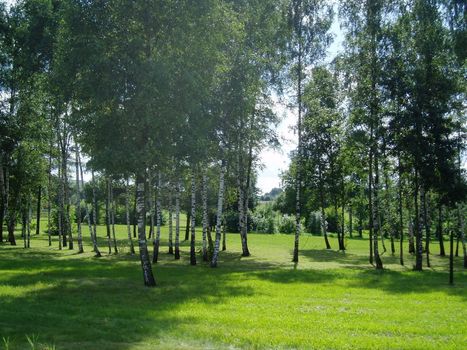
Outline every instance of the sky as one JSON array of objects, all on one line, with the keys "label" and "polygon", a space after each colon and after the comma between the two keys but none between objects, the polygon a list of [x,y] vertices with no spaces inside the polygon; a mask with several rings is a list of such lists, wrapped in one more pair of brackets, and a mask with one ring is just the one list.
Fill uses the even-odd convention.
[{"label": "sky", "polygon": [[[297,136],[293,129],[297,122],[297,114],[295,109],[286,108],[284,100],[280,103],[278,97],[273,96],[274,104],[273,108],[277,115],[282,119],[276,131],[282,146],[278,150],[264,149],[259,156],[259,160],[262,167],[258,171],[257,187],[264,193],[269,192],[272,188],[281,187],[280,173],[287,169],[290,162],[289,153],[297,148]],[[337,16],[337,11],[335,11],[335,16],[330,31],[334,36],[334,40],[328,49],[327,56],[324,60],[329,63],[343,47],[343,34],[340,28]]]}]

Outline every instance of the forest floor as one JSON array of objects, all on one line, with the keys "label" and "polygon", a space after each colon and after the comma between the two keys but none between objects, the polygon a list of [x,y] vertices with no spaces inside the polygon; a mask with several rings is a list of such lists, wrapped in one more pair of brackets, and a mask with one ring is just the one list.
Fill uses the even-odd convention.
[{"label": "forest floor", "polygon": [[398,265],[398,257],[387,252],[383,255],[384,271],[377,271],[367,262],[368,241],[364,239],[347,239],[347,252],[338,252],[336,238],[331,238],[332,250],[325,250],[323,237],[302,236],[300,261],[296,267],[291,261],[292,235],[249,234],[251,257],[242,259],[239,234],[227,234],[227,251],[220,253],[219,268],[212,269],[198,257],[198,266],[189,266],[189,242],[182,242],[181,260],[176,261],[167,252],[167,228],[163,228],[160,261],[153,267],[158,286],[150,289],[143,286],[139,257],[129,255],[125,226],[117,226],[120,254],[107,255],[104,227],[99,227],[100,245],[103,257],[96,259],[90,251],[87,227],[83,230],[86,238],[85,253],[80,255],[67,249],[59,251],[56,236],[52,247],[47,247],[47,235],[32,236],[31,249],[24,249],[18,233],[18,246],[0,245],[0,348],[12,349],[312,349],[465,349],[467,344],[467,272],[462,269],[461,257],[455,259],[455,286],[448,285],[448,258],[439,258],[437,243],[432,246],[432,267],[420,272],[412,271],[413,257],[405,253],[406,267]]}]

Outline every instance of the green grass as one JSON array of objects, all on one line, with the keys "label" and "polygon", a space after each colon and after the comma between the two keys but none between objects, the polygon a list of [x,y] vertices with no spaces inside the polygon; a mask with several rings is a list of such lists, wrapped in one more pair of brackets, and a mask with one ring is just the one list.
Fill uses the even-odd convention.
[{"label": "green grass", "polygon": [[[220,349],[289,349],[461,349],[467,346],[467,273],[462,270],[461,257],[456,260],[455,286],[448,286],[447,260],[436,256],[438,246],[433,245],[432,268],[419,272],[410,271],[414,260],[406,253],[406,267],[399,266],[397,257],[383,254],[384,271],[375,271],[367,262],[367,240],[347,240],[348,252],[325,251],[322,237],[303,236],[301,240],[300,263],[295,267],[291,261],[292,235],[249,235],[249,241],[252,257],[240,258],[240,240],[237,234],[228,234],[227,251],[221,253],[219,267],[213,270],[198,259],[198,266],[189,266],[188,243],[182,243],[182,259],[176,262],[166,249],[167,228],[163,230],[163,243],[160,262],[153,267],[159,287],[151,289],[143,287],[139,258],[128,254],[124,226],[117,226],[121,254],[92,258],[86,227],[86,253],[80,255],[68,250],[59,251],[55,236],[53,246],[48,248],[46,235],[33,236],[31,249],[23,249],[19,235],[17,247],[0,246],[0,349],[6,342],[10,349],[31,349],[33,343],[36,349]],[[106,252],[103,227],[99,227],[101,251]],[[332,237],[332,247],[337,248],[337,241]]]}]

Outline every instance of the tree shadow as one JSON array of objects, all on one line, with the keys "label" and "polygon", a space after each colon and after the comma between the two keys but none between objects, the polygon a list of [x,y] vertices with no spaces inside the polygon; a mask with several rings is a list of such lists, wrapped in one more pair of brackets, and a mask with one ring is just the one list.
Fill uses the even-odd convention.
[{"label": "tree shadow", "polygon": [[115,261],[102,259],[61,259],[52,252],[13,251],[0,253],[0,270],[12,270],[16,273],[4,274],[0,277],[0,283],[10,287],[0,299],[0,335],[9,337],[13,340],[12,347],[23,348],[26,344],[25,335],[39,334],[41,342],[69,349],[77,348],[127,349],[149,338],[164,339],[173,335],[175,330],[189,326],[198,322],[197,315],[189,316],[174,313],[190,301],[204,305],[206,308],[223,303],[231,297],[252,296],[259,293],[251,288],[239,285],[230,271],[223,269],[213,269],[208,275],[204,268],[195,269],[183,268],[174,269],[169,265],[162,268],[155,266],[158,288],[149,288],[142,286],[142,279],[138,260],[115,263]]}]

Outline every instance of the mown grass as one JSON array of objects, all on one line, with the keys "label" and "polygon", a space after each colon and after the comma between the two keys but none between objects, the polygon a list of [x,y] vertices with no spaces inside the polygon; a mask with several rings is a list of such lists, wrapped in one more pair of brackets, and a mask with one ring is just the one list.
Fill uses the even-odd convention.
[{"label": "mown grass", "polygon": [[[376,271],[367,263],[367,239],[347,239],[347,252],[325,251],[322,237],[303,236],[301,240],[300,263],[295,266],[291,261],[292,235],[249,235],[252,257],[240,258],[240,240],[237,234],[228,234],[227,251],[221,253],[219,267],[213,270],[198,258],[198,266],[189,266],[188,242],[182,243],[182,259],[176,262],[166,249],[167,227],[163,231],[163,243],[160,262],[153,267],[159,287],[150,289],[143,286],[138,256],[128,255],[125,226],[117,226],[120,254],[94,258],[91,252],[86,228],[86,252],[80,255],[68,250],[59,251],[55,236],[53,247],[48,248],[46,235],[33,236],[30,249],[24,249],[18,235],[18,247],[0,246],[0,348],[3,337],[10,349],[31,349],[27,336],[37,348],[76,349],[260,349],[461,349],[467,347],[467,273],[463,271],[460,257],[456,261],[455,286],[448,286],[447,259],[437,257],[437,246],[433,245],[432,268],[419,272],[411,271],[413,258],[406,254],[406,267],[398,266],[398,256],[383,255],[385,271]],[[101,251],[105,253],[104,227],[99,227]],[[338,243],[332,238],[333,249]]]}]

